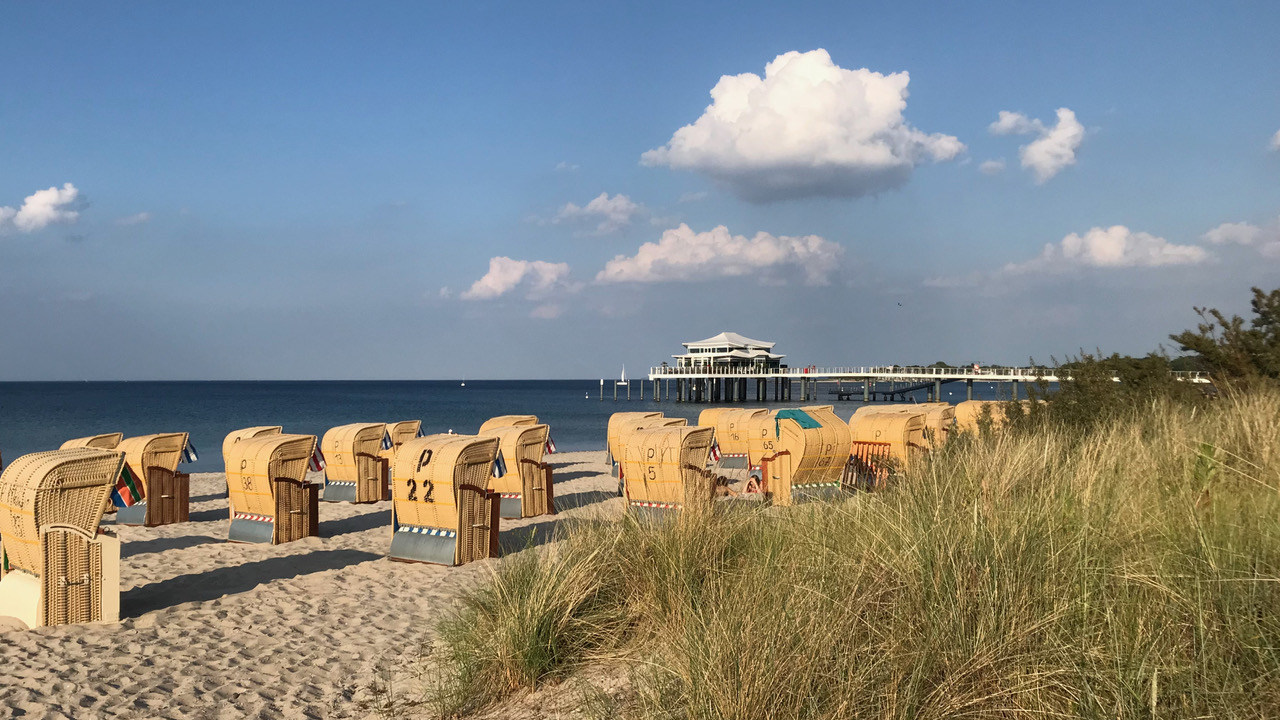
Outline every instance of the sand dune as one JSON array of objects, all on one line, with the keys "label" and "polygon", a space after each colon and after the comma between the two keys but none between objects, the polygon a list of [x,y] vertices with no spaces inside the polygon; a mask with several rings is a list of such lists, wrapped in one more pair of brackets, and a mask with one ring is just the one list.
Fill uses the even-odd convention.
[{"label": "sand dune", "polygon": [[[123,527],[121,624],[0,631],[0,703],[22,717],[227,718],[341,718],[366,716],[371,684],[380,670],[414,660],[430,637],[432,616],[492,572],[493,560],[455,568],[394,562],[385,557],[390,539],[390,502],[367,505],[321,504],[320,537],[277,546],[226,543],[228,515],[223,474],[193,475],[191,522],[155,528]],[[503,522],[503,546],[513,551],[549,539],[558,519],[595,511],[622,512],[602,451],[554,455],[558,516]]]}]

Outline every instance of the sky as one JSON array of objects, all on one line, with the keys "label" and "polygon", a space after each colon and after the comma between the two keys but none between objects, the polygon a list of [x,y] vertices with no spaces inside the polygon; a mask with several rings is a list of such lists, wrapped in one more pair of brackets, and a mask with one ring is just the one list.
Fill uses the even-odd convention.
[{"label": "sky", "polygon": [[588,378],[636,375],[681,351],[680,344],[728,330],[776,343],[791,365],[1050,362],[1083,350],[1143,354],[1197,323],[1194,306],[1247,315],[1250,287],[1280,288],[1280,8],[1279,3],[648,3],[635,7],[596,3],[68,3],[9,3],[0,36],[0,380]]}]

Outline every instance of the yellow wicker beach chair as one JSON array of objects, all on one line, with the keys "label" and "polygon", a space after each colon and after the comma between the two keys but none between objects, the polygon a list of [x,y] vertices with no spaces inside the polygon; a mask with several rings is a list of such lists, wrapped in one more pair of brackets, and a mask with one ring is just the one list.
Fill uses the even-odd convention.
[{"label": "yellow wicker beach chair", "polygon": [[947,402],[934,403],[891,404],[887,405],[866,406],[856,410],[854,416],[879,413],[893,413],[924,414],[926,418],[926,444],[932,449],[940,447],[947,441],[955,430],[956,420],[956,408]]},{"label": "yellow wicker beach chair", "polygon": [[633,424],[635,420],[664,417],[662,412],[618,412],[612,414],[609,419],[607,429],[607,460],[613,464],[615,476],[623,458],[618,449],[618,439],[621,429],[624,425]]},{"label": "yellow wicker beach chair", "polygon": [[59,449],[87,448],[112,449],[116,449],[124,435],[121,432],[96,435],[68,440],[61,445]]},{"label": "yellow wicker beach chair", "polygon": [[227,540],[234,542],[278,544],[318,535],[318,502],[319,486],[306,481],[308,465],[317,442],[314,435],[264,434],[242,439],[230,445],[225,454],[231,521]]},{"label": "yellow wicker beach chair", "polygon": [[781,410],[774,414],[773,451],[762,458],[759,489],[767,494],[774,504],[786,506],[802,501],[838,498],[853,489],[845,486],[846,470],[850,460],[851,436],[847,425],[836,416],[831,406],[815,406],[794,410]]},{"label": "yellow wicker beach chair", "polygon": [[498,556],[499,496],[490,489],[491,478],[500,443],[498,436],[437,435],[409,440],[401,448],[393,462],[392,477],[393,504],[391,541],[389,557],[394,560],[432,563],[451,566]]},{"label": "yellow wicker beach chair", "polygon": [[748,467],[748,419],[758,415],[768,415],[770,411],[762,409],[719,408],[712,408],[699,413],[698,426],[713,426],[716,430],[715,439],[721,449],[721,458],[717,467],[724,469],[744,469]]},{"label": "yellow wicker beach chair", "polygon": [[501,518],[522,518],[554,513],[552,467],[543,461],[549,429],[548,425],[527,425],[520,426],[492,427],[482,431],[480,435],[498,437],[500,442],[499,450],[504,460],[507,473],[501,478],[494,478],[490,483],[493,490],[499,494]]},{"label": "yellow wicker beach chair", "polygon": [[[661,417],[642,418],[631,423],[623,425],[620,429],[616,442],[618,456],[625,458],[627,447],[633,434],[640,430],[664,427],[683,427],[688,425],[687,419]],[[625,476],[625,463],[618,463],[617,474],[620,480]]]},{"label": "yellow wicker beach chair", "polygon": [[125,461],[132,473],[143,484],[143,498],[136,504],[118,509],[116,519],[117,524],[155,526],[188,521],[189,515],[189,474],[176,472],[189,437],[186,433],[165,433],[124,438],[116,448],[125,453]]},{"label": "yellow wicker beach chair", "polygon": [[124,453],[94,448],[79,448],[30,454],[17,458],[0,476],[0,531],[9,570],[0,581],[0,615],[16,618],[29,627],[119,621],[120,582],[120,540],[111,532],[100,527],[103,511],[124,463]]},{"label": "yellow wicker beach chair", "polygon": [[926,416],[922,413],[894,412],[868,413],[857,412],[850,419],[849,424],[855,451],[859,442],[888,443],[888,454],[892,462],[901,467],[906,467],[919,455],[929,449],[925,433],[927,426]]},{"label": "yellow wicker beach chair", "polygon": [[482,423],[477,434],[484,435],[486,431],[493,428],[511,426],[526,426],[538,424],[538,419],[536,415],[503,415],[491,418]]},{"label": "yellow wicker beach chair", "polygon": [[624,489],[628,510],[637,515],[660,515],[675,510],[705,510],[711,508],[716,492],[716,477],[705,468],[714,433],[714,428],[697,426],[668,426],[636,430],[631,433],[625,449]]},{"label": "yellow wicker beach chair", "polygon": [[385,423],[357,423],[332,428],[325,433],[321,442],[321,448],[326,464],[324,489],[322,499],[327,502],[345,502],[362,503],[375,502],[387,498],[388,461],[379,455],[386,427]]},{"label": "yellow wicker beach chair", "polygon": [[955,407],[956,432],[965,432],[978,433],[985,417],[991,429],[997,429],[1005,422],[1005,414],[1002,410],[1000,401],[984,400],[971,400],[958,403]]}]

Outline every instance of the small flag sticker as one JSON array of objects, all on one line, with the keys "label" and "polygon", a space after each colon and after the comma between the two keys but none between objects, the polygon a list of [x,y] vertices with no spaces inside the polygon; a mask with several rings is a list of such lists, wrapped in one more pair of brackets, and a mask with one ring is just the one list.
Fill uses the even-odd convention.
[{"label": "small flag sticker", "polygon": [[325,470],[326,464],[323,455],[318,445],[314,449],[309,462],[309,467],[311,471],[319,472]]},{"label": "small flag sticker", "polygon": [[145,498],[142,484],[131,470],[128,464],[124,464],[111,495],[112,504],[120,508],[133,506]]},{"label": "small flag sticker", "polygon": [[710,460],[713,462],[719,462],[721,459],[721,451],[717,440],[713,440],[709,452]]},{"label": "small flag sticker", "polygon": [[384,431],[384,435],[382,439],[381,446],[382,450],[390,450],[393,446],[393,442],[391,437],[388,431]]},{"label": "small flag sticker", "polygon": [[197,450],[190,440],[188,439],[182,451],[182,463],[195,463],[198,459],[198,455]]},{"label": "small flag sticker", "polygon": [[507,472],[505,461],[501,452],[499,452],[493,462],[493,471],[492,473],[494,478],[502,478]]},{"label": "small flag sticker", "polygon": [[544,447],[544,452],[547,454],[553,454],[557,452],[555,442],[549,434]]}]

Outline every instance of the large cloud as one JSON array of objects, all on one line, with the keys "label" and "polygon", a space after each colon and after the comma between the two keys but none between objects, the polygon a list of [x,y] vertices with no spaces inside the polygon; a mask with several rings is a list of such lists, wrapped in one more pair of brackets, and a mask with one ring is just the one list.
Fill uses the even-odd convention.
[{"label": "large cloud", "polygon": [[636,217],[644,215],[648,212],[644,206],[631,200],[628,196],[620,193],[610,197],[607,192],[603,192],[582,207],[570,202],[560,209],[552,220],[552,224],[588,222],[596,224],[590,234],[599,235],[607,235],[628,227]]},{"label": "large cloud", "polygon": [[54,223],[69,223],[75,221],[80,213],[74,207],[80,192],[70,183],[65,183],[62,188],[54,187],[37,191],[24,199],[23,204],[16,210],[11,207],[0,207],[0,232],[11,226],[21,232],[34,232]]},{"label": "large cloud", "polygon": [[1057,113],[1057,123],[1051,128],[1037,119],[1030,119],[1021,113],[1000,111],[997,120],[987,128],[994,135],[1025,134],[1036,134],[1036,138],[1029,143],[1020,147],[1019,152],[1022,167],[1031,171],[1035,176],[1038,183],[1044,183],[1066,167],[1076,163],[1076,152],[1084,138],[1084,127],[1077,119],[1074,112],[1067,108],[1058,108]]},{"label": "large cloud", "polygon": [[528,290],[528,296],[533,299],[544,297],[554,289],[565,286],[565,282],[570,270],[568,263],[551,263],[543,261],[516,260],[503,256],[491,258],[488,272],[459,296],[464,299],[477,300],[497,298],[524,284]]},{"label": "large cloud", "polygon": [[738,277],[789,268],[802,270],[807,284],[827,284],[843,252],[842,246],[815,235],[799,237],[775,236],[761,231],[751,238],[731,234],[725,226],[718,226],[707,232],[697,233],[683,223],[677,228],[666,230],[658,241],[644,243],[633,256],[620,255],[609,261],[596,277],[597,283],[691,281],[723,277]]},{"label": "large cloud", "polygon": [[699,171],[726,184],[742,198],[756,203],[811,196],[859,197],[903,185],[916,165],[927,160],[950,161],[966,149],[955,136],[925,133],[909,125],[903,118],[908,92],[909,74],[902,72],[885,75],[865,69],[851,70],[836,66],[824,49],[807,52],[787,52],[766,65],[764,78],[752,73],[722,77],[711,91],[712,103],[694,123],[678,129],[666,145],[642,154],[642,164]]},{"label": "large cloud", "polygon": [[1220,225],[1203,234],[1203,240],[1215,244],[1230,244],[1251,245],[1262,237],[1263,232],[1260,227],[1245,222],[1235,223],[1228,222]]}]

